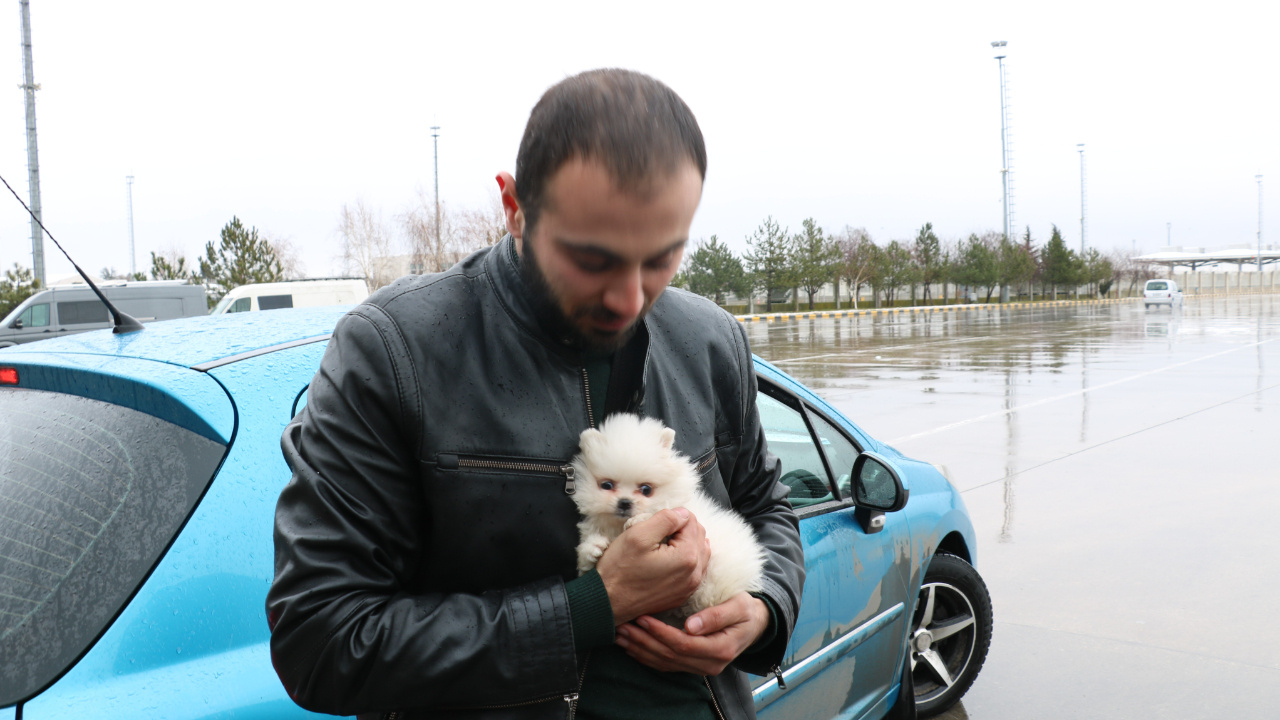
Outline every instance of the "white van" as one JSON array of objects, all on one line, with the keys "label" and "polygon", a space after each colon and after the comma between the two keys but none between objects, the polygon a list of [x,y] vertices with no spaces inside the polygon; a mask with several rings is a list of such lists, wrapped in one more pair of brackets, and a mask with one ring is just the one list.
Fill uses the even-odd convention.
[{"label": "white van", "polygon": [[[4,347],[112,326],[108,310],[91,288],[84,284],[57,286],[35,293],[24,301],[0,322],[0,347]],[[189,284],[181,280],[166,281],[99,281],[98,285],[104,295],[121,311],[142,322],[204,315],[207,311],[206,291],[202,286]]]},{"label": "white van", "polygon": [[365,280],[361,278],[317,278],[291,281],[242,285],[229,291],[211,311],[210,315],[286,308],[352,304],[358,304],[370,295]]},{"label": "white van", "polygon": [[1175,307],[1181,307],[1183,300],[1183,294],[1179,289],[1176,282],[1171,279],[1153,279],[1147,281],[1144,288],[1144,304],[1146,309],[1150,309],[1152,305],[1169,305],[1171,309]]}]

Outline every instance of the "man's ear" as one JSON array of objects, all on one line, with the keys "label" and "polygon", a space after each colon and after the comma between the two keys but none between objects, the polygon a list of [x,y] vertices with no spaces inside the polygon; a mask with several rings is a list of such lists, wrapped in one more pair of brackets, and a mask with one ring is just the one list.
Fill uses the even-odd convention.
[{"label": "man's ear", "polygon": [[[509,172],[502,171],[495,177],[500,189],[500,195],[506,222],[507,229],[514,239],[521,240],[523,236],[524,222],[524,215],[515,194],[515,179]],[[521,244],[517,243],[517,251]]]}]

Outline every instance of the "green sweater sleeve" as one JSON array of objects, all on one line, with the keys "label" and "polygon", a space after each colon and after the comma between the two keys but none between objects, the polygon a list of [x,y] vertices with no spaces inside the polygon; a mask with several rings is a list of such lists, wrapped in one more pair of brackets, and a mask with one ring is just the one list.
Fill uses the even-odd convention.
[{"label": "green sweater sleeve", "polygon": [[615,639],[613,613],[602,579],[594,568],[583,575],[565,583],[575,648],[578,653],[600,646],[611,645]]}]

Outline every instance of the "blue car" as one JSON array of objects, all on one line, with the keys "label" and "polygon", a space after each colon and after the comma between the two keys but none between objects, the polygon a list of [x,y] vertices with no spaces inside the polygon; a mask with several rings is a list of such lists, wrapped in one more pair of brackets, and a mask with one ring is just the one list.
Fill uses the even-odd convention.
[{"label": "blue car", "polygon": [[[313,716],[289,700],[271,667],[264,599],[273,574],[272,526],[275,501],[290,476],[278,443],[284,426],[299,410],[342,308],[317,308],[185,319],[148,325],[145,331],[117,335],[100,331],[0,350],[0,720],[59,718],[299,718]],[[779,677],[758,678],[753,694],[761,718],[901,718],[937,714],[956,702],[979,672],[990,640],[991,606],[985,587],[972,566],[977,543],[960,495],[934,466],[904,457],[873,439],[788,375],[757,357],[760,411],[771,451],[778,456],[800,520],[808,576],[795,632]]]}]

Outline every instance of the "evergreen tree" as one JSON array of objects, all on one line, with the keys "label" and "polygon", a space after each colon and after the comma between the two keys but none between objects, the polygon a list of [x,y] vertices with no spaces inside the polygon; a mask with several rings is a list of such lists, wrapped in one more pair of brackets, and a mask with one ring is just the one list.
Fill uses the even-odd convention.
[{"label": "evergreen tree", "polygon": [[987,303],[1000,281],[999,262],[999,249],[996,243],[996,235],[988,233],[981,237],[972,233],[959,250],[954,276],[957,283],[973,288],[987,288],[986,297]]},{"label": "evergreen tree", "polygon": [[775,293],[785,290],[793,286],[791,247],[786,230],[781,228],[770,215],[747,240],[749,249],[744,255],[744,265],[748,273],[751,288],[764,290],[766,294],[766,311],[771,312]]},{"label": "evergreen tree", "polygon": [[147,279],[145,274],[141,272],[127,273],[116,271],[114,267],[104,267],[98,274],[99,278],[106,280],[144,281]]},{"label": "evergreen tree", "polygon": [[1025,245],[1013,241],[1001,235],[998,244],[998,283],[1003,286],[1016,288],[1022,284],[1030,281],[1036,272],[1036,264],[1034,258]]},{"label": "evergreen tree", "polygon": [[272,282],[284,280],[284,271],[280,261],[270,243],[260,237],[256,228],[246,229],[236,216],[221,229],[219,247],[211,241],[206,244],[206,256],[199,260],[200,270],[198,280],[207,287],[209,306],[213,306],[230,290],[243,284]]},{"label": "evergreen tree", "polygon": [[942,282],[945,276],[941,244],[930,223],[926,223],[919,231],[915,240],[912,252],[920,274],[920,280],[923,285],[923,295],[924,303],[928,304],[930,297],[930,285]]},{"label": "evergreen tree", "polygon": [[919,281],[919,272],[913,261],[910,250],[901,242],[894,240],[879,253],[879,287],[885,294],[885,300],[890,305],[894,304],[897,288]]},{"label": "evergreen tree", "polygon": [[0,318],[4,317],[29,297],[41,289],[41,283],[35,278],[32,270],[22,267],[15,263],[12,269],[4,271],[4,277],[0,279]]},{"label": "evergreen tree", "polygon": [[712,235],[709,241],[699,242],[686,261],[686,267],[683,273],[684,286],[692,292],[712,299],[718,304],[723,305],[728,293],[743,294],[747,291],[746,277],[741,260],[735,256],[726,244],[719,243],[717,235]]},{"label": "evergreen tree", "polygon": [[792,238],[795,276],[797,284],[808,294],[808,309],[813,311],[815,294],[825,285],[834,281],[837,276],[841,259],[840,249],[832,238],[826,235],[823,230],[811,217],[803,221],[803,231]]},{"label": "evergreen tree", "polygon": [[1077,268],[1078,261],[1074,252],[1067,247],[1058,229],[1055,224],[1052,228],[1051,238],[1044,247],[1041,253],[1041,271],[1042,281],[1050,285],[1055,299],[1057,290],[1059,285],[1076,283],[1079,275]]},{"label": "evergreen tree", "polygon": [[151,276],[153,280],[177,280],[190,279],[190,274],[186,266],[186,257],[175,253],[173,257],[157,255],[153,250],[151,254]]}]

